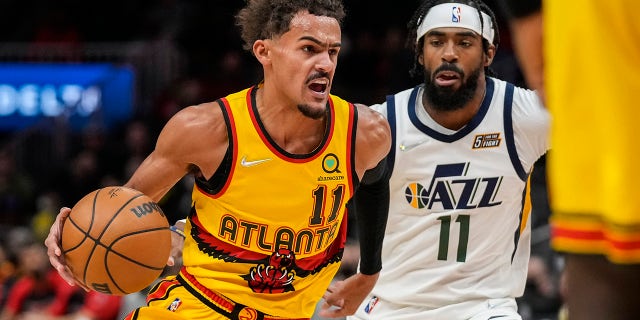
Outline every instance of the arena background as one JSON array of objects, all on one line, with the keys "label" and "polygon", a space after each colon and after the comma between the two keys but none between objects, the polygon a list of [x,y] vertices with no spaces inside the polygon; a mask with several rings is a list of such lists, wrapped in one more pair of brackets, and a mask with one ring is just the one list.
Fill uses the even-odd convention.
[{"label": "arena background", "polygon": [[[157,134],[168,118],[183,107],[216,99],[260,81],[259,66],[253,57],[243,50],[233,16],[245,3],[241,0],[120,0],[98,1],[60,0],[1,0],[0,5],[0,254],[0,263],[13,263],[17,269],[20,254],[28,243],[42,243],[60,206],[71,206],[84,195],[102,186],[123,184],[135,168],[152,149]],[[343,30],[343,45],[332,92],[351,101],[369,104],[383,102],[386,95],[419,83],[421,79],[410,79],[408,71],[412,67],[413,56],[404,46],[406,25],[419,1],[383,1],[345,0],[347,15]],[[500,78],[522,85],[522,78],[511,49],[508,29],[494,1],[486,2],[498,14],[501,44],[492,67]],[[181,218],[190,204],[190,181],[188,177],[173,188],[160,204],[171,221]],[[534,216],[534,226],[545,226],[547,211],[544,189],[538,189],[537,198],[542,214]],[[534,310],[549,307],[551,316],[557,311],[557,301],[545,301]],[[546,234],[543,228],[536,243],[542,243],[547,258]],[[12,276],[0,273],[1,282]],[[528,319],[548,319],[531,315]],[[0,304],[7,298],[3,293]]]}]

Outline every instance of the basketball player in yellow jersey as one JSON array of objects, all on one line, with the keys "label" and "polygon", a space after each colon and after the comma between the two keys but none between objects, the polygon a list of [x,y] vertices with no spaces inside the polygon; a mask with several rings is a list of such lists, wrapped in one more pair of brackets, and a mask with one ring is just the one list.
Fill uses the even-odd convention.
[{"label": "basketball player in yellow jersey", "polygon": [[640,179],[640,143],[637,133],[640,110],[637,102],[640,89],[640,21],[637,16],[640,11],[640,2],[633,0],[616,0],[608,1],[590,0],[573,3],[564,1],[542,1],[542,12],[528,1],[509,1],[505,3],[513,19],[511,23],[515,44],[529,84],[537,89],[544,89],[547,105],[554,119],[552,129],[552,149],[549,160],[552,215],[552,244],[555,249],[567,253],[566,267],[567,295],[570,319],[637,319],[640,315],[640,301],[637,296],[640,285],[640,189],[637,184]]},{"label": "basketball player in yellow jersey", "polygon": [[[264,78],[260,84],[213,102],[185,108],[170,119],[160,134],[155,149],[135,172],[126,185],[143,192],[157,201],[187,173],[196,175],[191,212],[184,228],[183,268],[178,275],[162,280],[149,294],[146,306],[131,312],[129,319],[309,319],[326,289],[332,292],[320,314],[325,317],[341,317],[352,314],[376,282],[381,265],[380,250],[387,216],[357,216],[362,258],[360,272],[338,284],[328,287],[340,264],[345,238],[346,206],[356,189],[363,188],[379,174],[382,161],[390,148],[390,127],[381,115],[362,105],[355,105],[329,94],[341,44],[341,22],[345,13],[340,0],[251,0],[236,16],[246,46],[263,66]],[[68,282],[75,283],[60,251],[60,229],[70,209],[62,208],[46,241],[51,263]]]}]

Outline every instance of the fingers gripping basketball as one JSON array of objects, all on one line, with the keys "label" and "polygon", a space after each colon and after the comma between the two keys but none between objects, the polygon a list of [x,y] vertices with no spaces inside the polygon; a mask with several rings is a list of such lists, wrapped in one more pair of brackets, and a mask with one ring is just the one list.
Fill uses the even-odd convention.
[{"label": "fingers gripping basketball", "polygon": [[97,189],[88,194],[75,204],[62,229],[61,246],[67,264],[77,279],[93,290],[109,294],[120,295],[140,291],[153,282],[161,273],[166,264],[171,248],[171,236],[167,219],[158,205],[149,197],[136,190],[119,186]]}]

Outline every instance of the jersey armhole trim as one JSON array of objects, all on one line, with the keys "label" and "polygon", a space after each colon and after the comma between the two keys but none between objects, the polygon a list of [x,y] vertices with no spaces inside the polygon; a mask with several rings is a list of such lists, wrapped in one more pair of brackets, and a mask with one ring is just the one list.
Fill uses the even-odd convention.
[{"label": "jersey armhole trim", "polygon": [[505,137],[508,153],[512,164],[517,174],[521,180],[526,182],[528,177],[528,173],[523,167],[519,159],[516,146],[513,125],[513,105],[514,85],[510,83],[507,83],[504,100],[504,128],[506,137]]}]

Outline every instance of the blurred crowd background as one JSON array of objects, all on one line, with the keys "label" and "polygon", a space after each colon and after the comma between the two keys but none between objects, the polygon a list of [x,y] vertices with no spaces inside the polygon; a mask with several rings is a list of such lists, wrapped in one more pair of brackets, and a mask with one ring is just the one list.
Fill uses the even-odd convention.
[{"label": "blurred crowd background", "polygon": [[[51,319],[55,315],[68,315],[77,310],[91,311],[81,302],[88,299],[81,294],[76,306],[71,303],[55,312],[31,312],[61,299],[49,272],[44,250],[29,250],[34,246],[40,248],[60,207],[71,206],[84,195],[100,187],[124,184],[132,172],[153,148],[155,140],[164,123],[181,108],[223,97],[260,81],[260,67],[252,56],[243,50],[233,15],[245,4],[243,0],[121,0],[99,1],[57,0],[0,0],[0,64],[54,64],[77,65],[103,63],[130,68],[135,76],[131,112],[123,121],[106,124],[98,118],[78,128],[71,126],[67,113],[54,117],[43,117],[21,129],[0,125],[0,309],[0,319]],[[345,0],[347,15],[343,30],[343,44],[332,92],[353,102],[370,104],[383,102],[386,95],[421,83],[421,79],[412,79],[408,72],[413,62],[413,53],[405,48],[406,25],[419,1],[383,1]],[[540,258],[542,272],[554,281],[543,284],[533,280],[521,307],[525,319],[555,319],[561,303],[558,291],[558,258],[548,249],[546,223],[548,212],[543,158],[534,174],[534,258]],[[501,44],[492,67],[499,78],[524,86],[522,77],[511,48],[509,34],[500,10],[493,1],[485,1],[498,14]],[[159,203],[172,222],[183,217],[190,206],[190,177],[186,177]],[[17,296],[11,288],[24,277],[31,279],[30,291]],[[124,299],[116,305],[121,313],[132,307]],[[97,312],[96,319],[113,319],[115,313]],[[44,263],[35,268],[36,262],[23,262],[38,254]],[[352,272],[354,265],[346,262],[344,273]],[[67,292],[67,301],[74,301]]]}]

